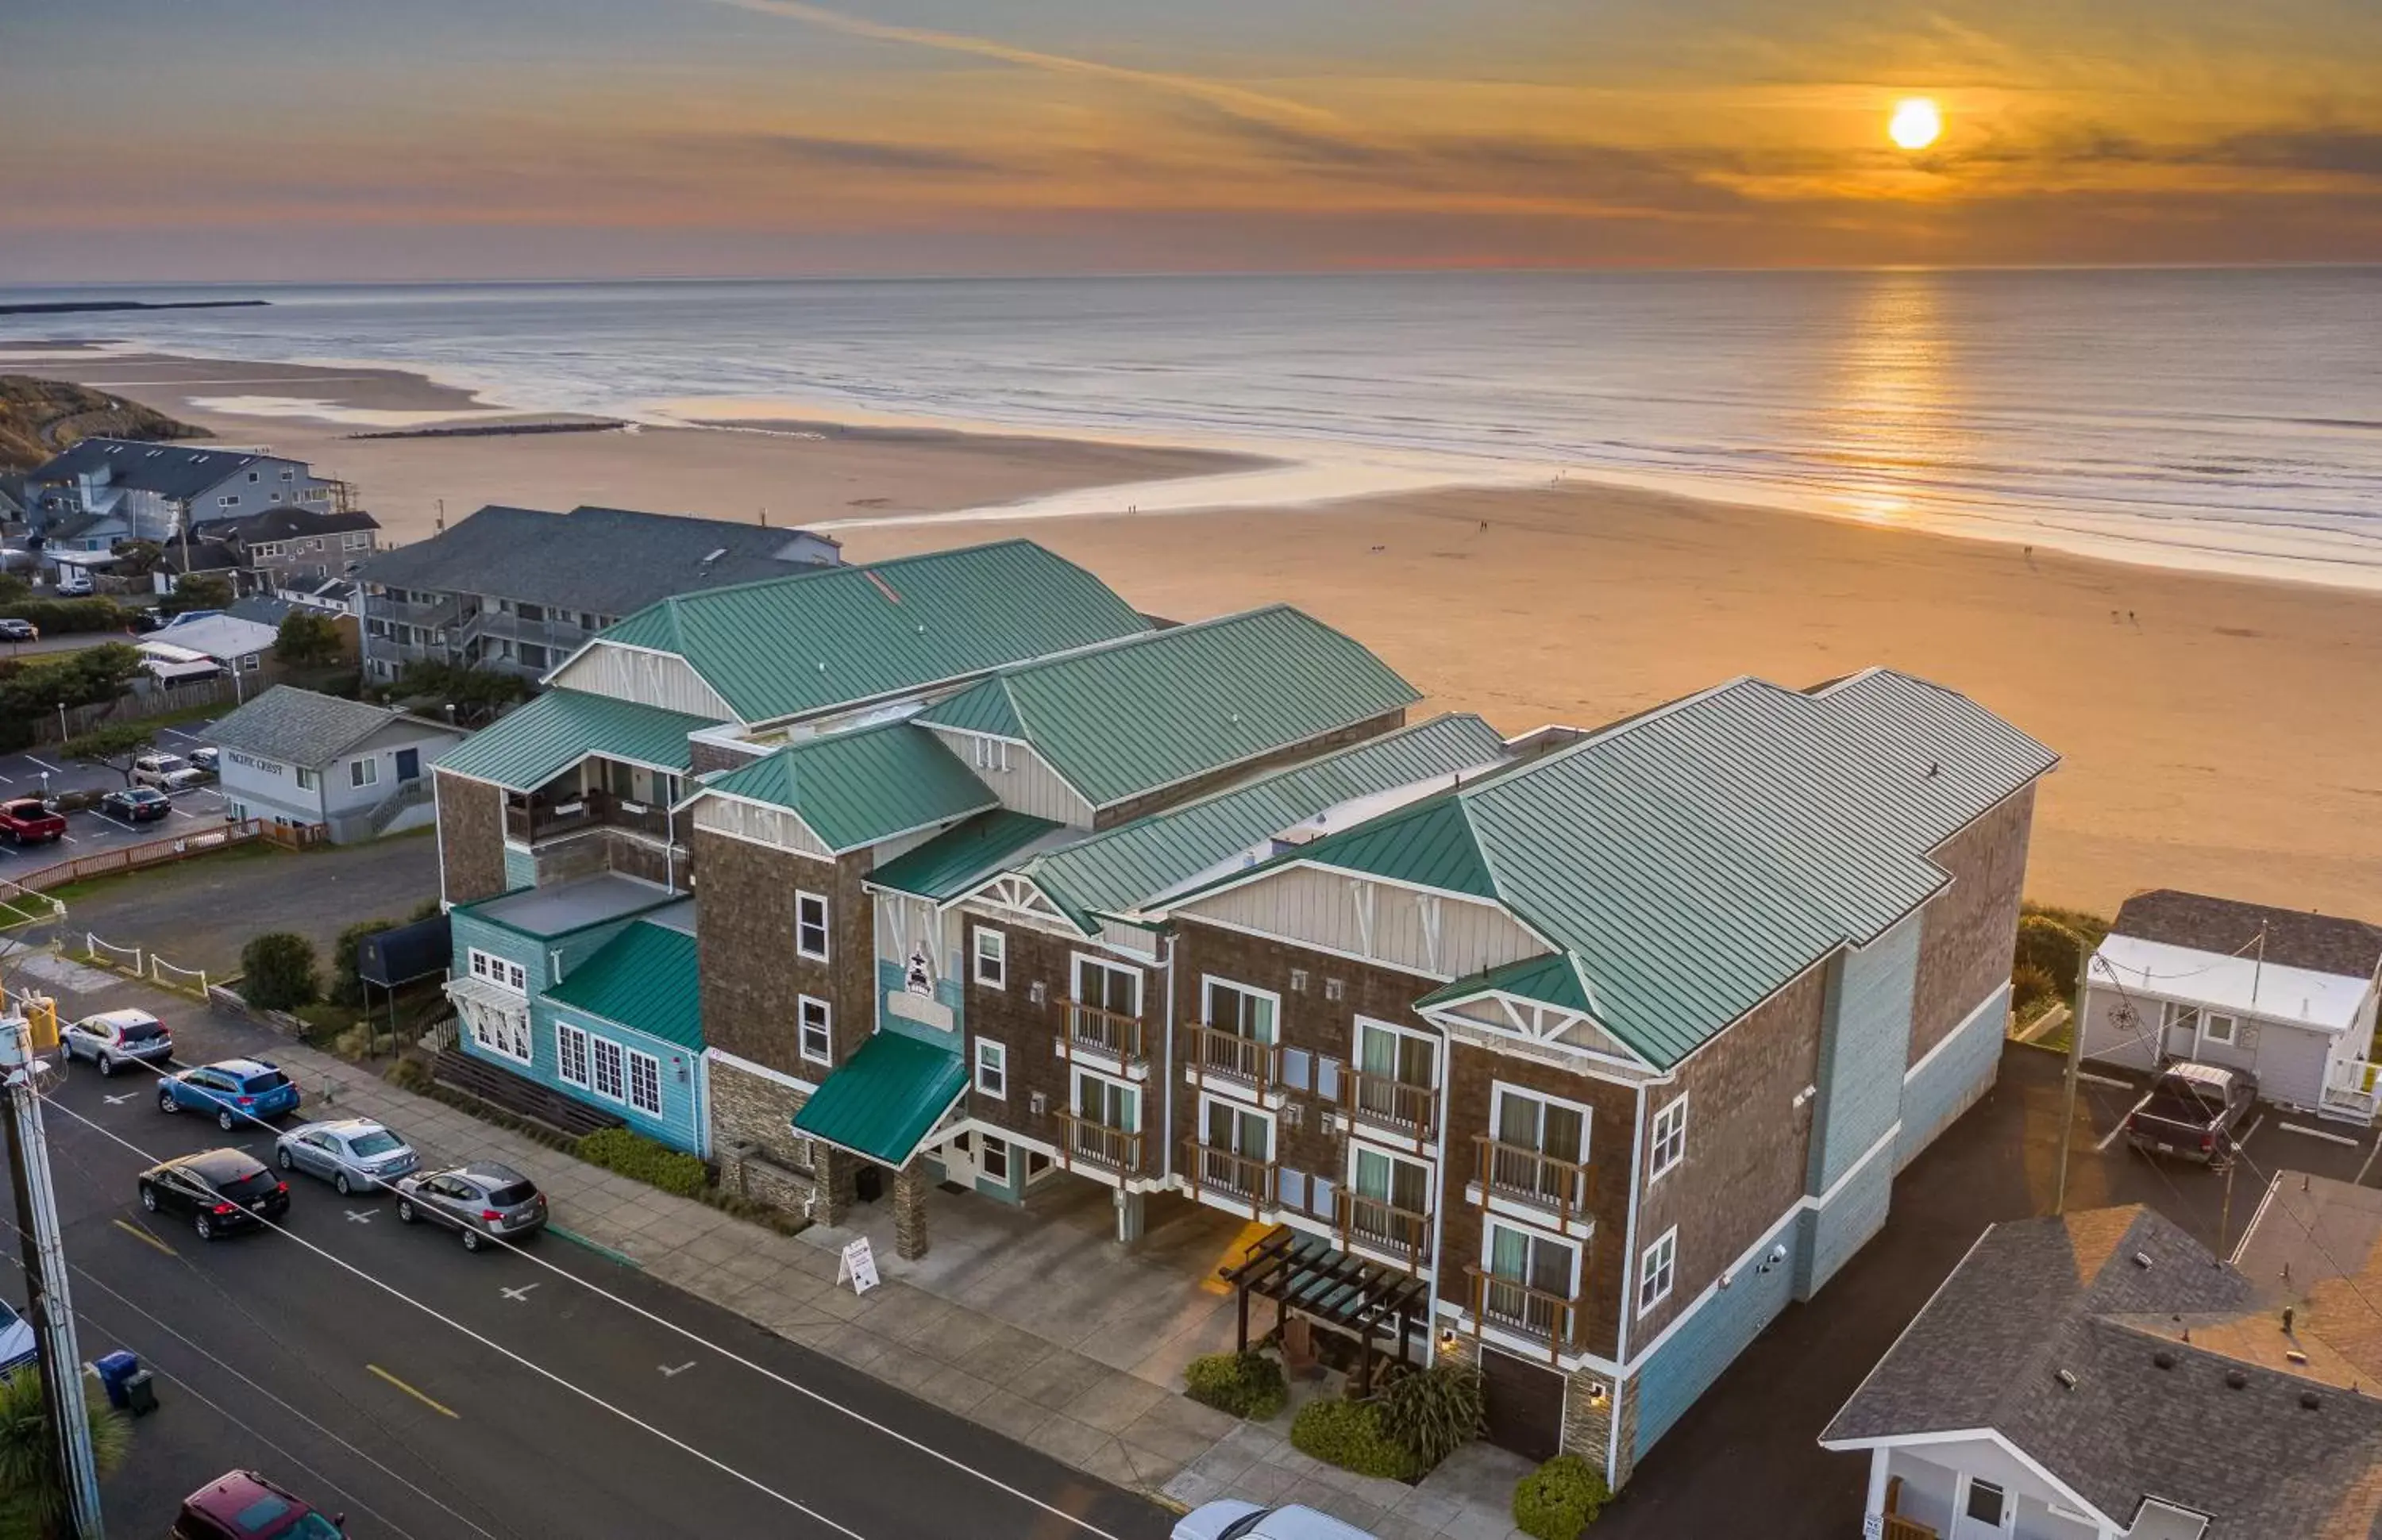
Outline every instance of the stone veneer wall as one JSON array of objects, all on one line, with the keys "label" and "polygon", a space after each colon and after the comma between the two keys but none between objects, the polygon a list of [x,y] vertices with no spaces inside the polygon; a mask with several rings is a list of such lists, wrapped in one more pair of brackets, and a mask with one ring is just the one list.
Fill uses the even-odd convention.
[{"label": "stone veneer wall", "polygon": [[[708,1068],[713,1147],[721,1165],[723,1181],[744,1196],[797,1214],[808,1214],[823,1223],[838,1223],[852,1203],[856,1161],[793,1133],[790,1119],[808,1098],[797,1089],[713,1057]],[[814,1193],[823,1182],[830,1189],[829,1200],[814,1211]],[[761,1159],[740,1159],[738,1146],[747,1146]]]},{"label": "stone veneer wall", "polygon": [[1971,1015],[1980,1002],[2009,980],[2036,789],[2031,784],[1969,825],[1932,853],[1934,861],[1951,874],[1952,885],[1931,899],[1923,909],[1911,1032],[1906,1065],[1914,1065]]},{"label": "stone veneer wall", "polygon": [[437,771],[434,765],[442,868],[443,897],[448,903],[467,903],[507,892],[504,853],[504,794],[498,787]]}]

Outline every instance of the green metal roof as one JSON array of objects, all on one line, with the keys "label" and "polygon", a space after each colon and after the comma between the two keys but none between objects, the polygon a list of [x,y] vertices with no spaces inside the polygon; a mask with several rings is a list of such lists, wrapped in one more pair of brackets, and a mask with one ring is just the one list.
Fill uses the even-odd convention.
[{"label": "green metal roof", "polygon": [[700,1016],[696,940],[693,934],[648,920],[632,923],[566,974],[562,984],[546,992],[549,1001],[601,1018],[696,1052],[706,1046]]},{"label": "green metal roof", "polygon": [[[1877,669],[1805,693],[1744,679],[1630,720],[1561,751],[1281,857],[1492,898],[1553,943],[1577,975],[1588,1010],[1606,1031],[1654,1064],[1668,1068],[1836,947],[1871,941],[1948,881],[1928,854],[1959,828],[2057,764],[2056,754],[1971,701],[1906,675]],[[1511,975],[1541,997],[1564,986],[1542,959]],[[1430,997],[1491,988],[1475,976]]]},{"label": "green metal roof", "polygon": [[1281,771],[1177,808],[1151,814],[1035,857],[1020,870],[1089,932],[1097,913],[1124,913],[1337,805],[1429,779],[1495,764],[1504,753],[1502,739],[1484,719],[1475,715],[1443,715]]},{"label": "green metal roof", "polygon": [[463,741],[437,762],[438,768],[525,792],[534,790],[589,754],[597,753],[684,775],[690,767],[689,733],[718,725],[714,719],[565,689],[547,691]]},{"label": "green metal roof", "polygon": [[915,1154],[926,1137],[967,1089],[967,1074],[959,1053],[895,1033],[878,1032],[843,1065],[829,1074],[816,1094],[792,1116],[793,1131],[899,1169]]},{"label": "green metal roof", "polygon": [[1361,644],[1289,605],[1275,606],[1149,633],[1112,644],[1014,665],[920,715],[923,723],[1023,740],[1098,808],[1103,807],[1399,709],[1420,698],[1418,691]]},{"label": "green metal roof", "polygon": [[964,893],[997,871],[1020,850],[1066,825],[1008,809],[994,809],[973,817],[878,868],[869,876],[868,883],[940,902]]},{"label": "green metal roof", "polygon": [[997,798],[931,733],[902,721],[867,728],[800,740],[706,784],[702,791],[735,796],[793,811],[829,849],[840,852],[997,806]]},{"label": "green metal roof", "polygon": [[626,617],[597,639],[678,654],[748,723],[771,721],[976,674],[1001,665],[1147,631],[1148,622],[1093,575],[1029,541],[1016,540],[678,595]]},{"label": "green metal roof", "polygon": [[1417,1007],[1426,1008],[1465,1000],[1493,991],[1543,1002],[1571,1011],[1594,1014],[1573,962],[1568,954],[1546,954],[1521,959],[1484,972],[1461,978],[1413,1002]]}]

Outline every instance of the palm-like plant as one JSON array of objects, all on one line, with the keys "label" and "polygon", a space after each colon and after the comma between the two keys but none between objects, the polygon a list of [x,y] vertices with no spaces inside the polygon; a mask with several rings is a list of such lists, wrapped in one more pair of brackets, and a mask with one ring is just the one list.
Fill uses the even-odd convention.
[{"label": "palm-like plant", "polygon": [[[0,1379],[0,1535],[9,1540],[43,1540],[64,1529],[68,1517],[63,1483],[57,1469],[55,1443],[49,1431],[45,1398],[38,1371],[30,1363]],[[92,1443],[99,1473],[104,1476],[120,1465],[129,1448],[129,1422],[110,1407],[95,1376],[85,1375],[85,1388]]]}]

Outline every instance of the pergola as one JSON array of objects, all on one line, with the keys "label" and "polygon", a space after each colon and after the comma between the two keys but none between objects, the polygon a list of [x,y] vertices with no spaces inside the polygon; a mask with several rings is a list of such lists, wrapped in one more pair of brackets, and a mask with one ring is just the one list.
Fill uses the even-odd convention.
[{"label": "pergola", "polygon": [[1428,1314],[1428,1289],[1424,1281],[1336,1250],[1322,1239],[1283,1224],[1261,1239],[1239,1263],[1218,1269],[1220,1277],[1236,1290],[1239,1351],[1250,1349],[1250,1298],[1253,1293],[1276,1302],[1275,1324],[1261,1341],[1277,1341],[1293,1309],[1326,1326],[1355,1334],[1359,1343],[1359,1366],[1355,1379],[1360,1394],[1370,1385],[1376,1332],[1394,1331],[1398,1342],[1396,1363],[1409,1363],[1413,1322]]}]

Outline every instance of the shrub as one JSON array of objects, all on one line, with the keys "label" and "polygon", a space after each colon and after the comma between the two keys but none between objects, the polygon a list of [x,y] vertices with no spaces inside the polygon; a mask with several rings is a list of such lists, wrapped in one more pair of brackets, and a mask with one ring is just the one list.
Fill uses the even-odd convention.
[{"label": "shrub", "polygon": [[2025,914],[2019,923],[2013,962],[2013,981],[2020,970],[2033,968],[2052,984],[2052,992],[2063,997],[2072,996],[2084,956],[2075,935],[2060,922],[2040,914]]},{"label": "shrub", "polygon": [[181,576],[176,582],[172,592],[162,597],[156,607],[163,613],[170,616],[199,609],[219,610],[228,606],[235,598],[230,581],[227,578],[202,572]]},{"label": "shrub", "polygon": [[2056,980],[2037,963],[2022,961],[2014,971],[2012,976],[2012,1014],[2021,1023],[2031,1021],[2047,1008],[2059,1002],[2062,996]]},{"label": "shrub", "polygon": [[274,653],[276,660],[291,666],[315,666],[338,662],[344,651],[344,642],[337,624],[327,614],[299,608],[284,617],[277,629]]},{"label": "shrub", "polygon": [[314,947],[305,937],[287,932],[263,934],[250,940],[241,954],[243,976],[241,994],[250,1005],[258,1008],[289,1011],[312,1003],[319,997],[320,988]]},{"label": "shrub", "polygon": [[1516,1527],[1538,1540],[1577,1540],[1587,1526],[1594,1522],[1613,1496],[1602,1475],[1579,1457],[1566,1454],[1550,1460],[1516,1485],[1511,1511]]},{"label": "shrub", "polygon": [[1279,1413],[1287,1399],[1285,1375],[1277,1362],[1256,1351],[1203,1355],[1185,1366],[1186,1394],[1198,1402],[1246,1419],[1262,1422]]},{"label": "shrub", "polygon": [[1481,1376],[1477,1369],[1458,1363],[1439,1363],[1423,1371],[1398,1377],[1379,1397],[1383,1431],[1416,1458],[1422,1469],[1432,1468],[1480,1433],[1485,1416]]},{"label": "shrub", "polygon": [[402,1090],[426,1094],[432,1084],[431,1070],[421,1060],[409,1057],[401,1057],[384,1072],[384,1078],[392,1085]]},{"label": "shrub", "polygon": [[331,977],[325,996],[337,1004],[361,1008],[365,1002],[364,987],[358,972],[360,946],[362,940],[374,935],[398,927],[403,922],[385,918],[360,922],[343,928],[337,938],[331,961]]},{"label": "shrub", "polygon": [[575,1152],[582,1159],[681,1196],[699,1196],[708,1182],[708,1171],[700,1157],[672,1149],[625,1128],[610,1128],[584,1135],[577,1143]]},{"label": "shrub", "polygon": [[105,631],[122,631],[129,629],[132,614],[111,597],[85,597],[81,598],[20,599],[0,604],[0,616],[31,621],[45,636]]},{"label": "shrub", "polygon": [[1326,1399],[1308,1402],[1295,1418],[1291,1437],[1294,1447],[1314,1458],[1361,1474],[1406,1480],[1420,1474],[1414,1454],[1386,1434],[1378,1404]]}]

